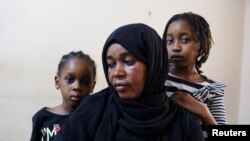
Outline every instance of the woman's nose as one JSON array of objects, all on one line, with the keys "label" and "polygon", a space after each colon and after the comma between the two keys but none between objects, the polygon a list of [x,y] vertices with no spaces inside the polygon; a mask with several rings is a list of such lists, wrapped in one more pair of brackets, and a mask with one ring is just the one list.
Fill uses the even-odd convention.
[{"label": "woman's nose", "polygon": [[120,64],[117,64],[115,68],[115,70],[114,75],[117,76],[123,76],[125,73],[124,69],[124,65]]}]

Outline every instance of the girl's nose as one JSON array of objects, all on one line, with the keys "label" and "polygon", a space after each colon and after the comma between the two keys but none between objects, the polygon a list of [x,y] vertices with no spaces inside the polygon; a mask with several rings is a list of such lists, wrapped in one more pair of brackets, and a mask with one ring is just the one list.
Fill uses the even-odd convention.
[{"label": "girl's nose", "polygon": [[75,81],[73,88],[75,90],[81,90],[82,85],[80,81]]},{"label": "girl's nose", "polygon": [[181,51],[181,46],[179,42],[177,41],[175,41],[174,45],[173,43],[172,51],[178,52],[176,51]]}]

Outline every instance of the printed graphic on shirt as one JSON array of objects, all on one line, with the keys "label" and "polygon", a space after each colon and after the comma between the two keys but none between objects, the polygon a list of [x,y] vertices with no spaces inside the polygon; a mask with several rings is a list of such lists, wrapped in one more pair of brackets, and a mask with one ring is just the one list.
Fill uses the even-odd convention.
[{"label": "printed graphic on shirt", "polygon": [[41,128],[42,136],[41,141],[49,141],[57,135],[57,134],[61,129],[60,125],[58,124],[54,124],[52,130],[48,127],[46,127],[42,129]]}]

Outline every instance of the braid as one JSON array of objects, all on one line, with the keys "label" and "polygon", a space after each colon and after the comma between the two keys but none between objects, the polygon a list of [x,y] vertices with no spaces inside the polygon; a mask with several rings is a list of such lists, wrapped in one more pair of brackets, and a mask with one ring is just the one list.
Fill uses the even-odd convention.
[{"label": "braid", "polygon": [[95,79],[96,75],[96,67],[95,63],[88,54],[86,54],[81,51],[75,52],[73,51],[67,54],[63,55],[58,66],[57,73],[58,76],[62,75],[61,74],[61,72],[63,68],[68,61],[72,59],[79,58],[84,60],[88,62],[92,70],[92,72]]}]

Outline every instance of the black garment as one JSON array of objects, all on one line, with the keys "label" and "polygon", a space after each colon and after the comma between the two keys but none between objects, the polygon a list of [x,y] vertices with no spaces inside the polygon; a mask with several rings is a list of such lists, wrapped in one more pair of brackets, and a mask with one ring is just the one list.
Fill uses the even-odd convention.
[{"label": "black garment", "polygon": [[[118,110],[116,106],[115,102],[112,97],[110,90],[107,88],[97,93],[87,97],[83,100],[79,107],[72,116],[70,116],[65,129],[63,128],[62,132],[56,136],[56,141],[121,141],[161,141],[202,141],[204,140],[198,119],[192,114],[180,107],[175,103],[174,104],[171,100],[167,100],[169,105],[169,114],[175,111],[173,118],[172,117],[167,126],[166,125],[161,133],[158,129],[147,130],[147,124],[151,124],[149,120],[148,123],[141,121],[141,126],[138,122],[137,126],[130,123],[131,128],[135,131],[131,131],[125,127],[118,126],[120,125],[118,124],[124,122],[123,119],[118,119],[118,117],[122,116],[120,112],[115,113],[114,111]],[[140,128],[145,128],[145,130],[141,130]],[[158,126],[156,121],[155,126]],[[165,117],[168,118],[168,116]]]},{"label": "black garment", "polygon": [[60,115],[55,114],[50,112],[46,110],[46,107],[45,107],[40,110],[32,117],[33,127],[30,141],[53,141],[55,136],[60,132],[62,124],[63,124],[68,116]]},{"label": "black garment", "polygon": [[[108,83],[109,87],[95,94],[89,96],[84,99],[74,113],[70,117],[61,134],[55,139],[66,141],[184,141],[202,141],[204,140],[199,122],[197,118],[168,99],[166,95],[166,89],[164,83],[168,73],[168,68],[167,51],[162,44],[161,39],[155,30],[148,26],[143,24],[131,24],[118,28],[110,35],[105,44],[102,55],[103,66],[106,79]],[[113,43],[120,43],[126,50],[145,64],[147,68],[147,76],[144,88],[141,96],[134,100],[129,100],[121,99],[108,80],[108,66],[106,60],[107,48]]]}]

